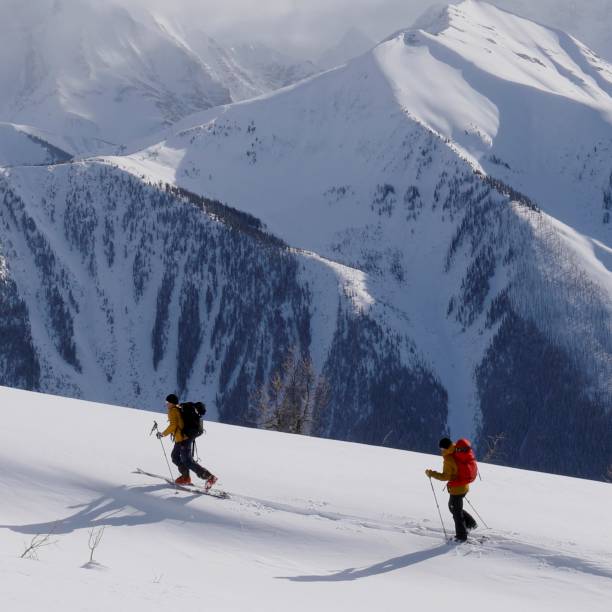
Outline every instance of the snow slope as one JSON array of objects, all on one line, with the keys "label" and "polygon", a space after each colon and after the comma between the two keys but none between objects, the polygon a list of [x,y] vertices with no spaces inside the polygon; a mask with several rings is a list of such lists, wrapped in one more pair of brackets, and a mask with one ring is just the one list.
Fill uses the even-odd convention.
[{"label": "snow slope", "polygon": [[[608,610],[611,579],[609,485],[485,465],[481,466],[483,480],[475,484],[469,498],[491,528],[480,527],[474,534],[486,535],[487,541],[459,546],[445,544],[431,490],[422,470],[440,465],[440,457],[238,428],[210,423],[198,446],[203,463],[220,475],[219,485],[232,494],[230,501],[177,492],[157,481],[130,472],[137,465],[162,474],[167,470],[158,440],[148,435],[154,416],[162,423],[165,416],[0,388],[4,416],[0,448],[0,580],[4,608],[17,612],[41,609],[82,612],[113,609],[138,611],[201,606],[215,610],[382,610],[425,609],[455,607],[458,599],[475,612],[526,610],[539,611]],[[33,536],[49,533],[54,544],[38,551],[38,560],[18,559]],[[106,527],[93,562],[89,563],[88,534],[102,527]],[[446,494],[436,485],[447,530],[451,522],[444,506]]]}]

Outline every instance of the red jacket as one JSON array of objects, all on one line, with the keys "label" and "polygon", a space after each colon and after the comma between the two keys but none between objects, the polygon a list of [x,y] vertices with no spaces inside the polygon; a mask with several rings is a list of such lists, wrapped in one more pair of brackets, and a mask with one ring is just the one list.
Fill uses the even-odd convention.
[{"label": "red jacket", "polygon": [[458,475],[458,470],[454,455],[455,450],[455,446],[453,443],[448,449],[444,449],[442,453],[443,457],[443,472],[437,472],[431,469],[429,472],[430,477],[440,481],[444,481],[449,482],[448,490],[451,495],[461,495],[466,494],[469,490],[469,484],[454,486],[450,486],[450,482],[456,479]]}]

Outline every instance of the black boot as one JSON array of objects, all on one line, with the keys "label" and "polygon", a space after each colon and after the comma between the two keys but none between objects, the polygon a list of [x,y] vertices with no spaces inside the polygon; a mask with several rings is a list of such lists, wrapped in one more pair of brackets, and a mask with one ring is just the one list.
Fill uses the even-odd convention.
[{"label": "black boot", "polygon": [[469,513],[464,510],[463,513],[464,520],[467,531],[471,531],[477,528],[478,526],[477,522],[475,520]]}]

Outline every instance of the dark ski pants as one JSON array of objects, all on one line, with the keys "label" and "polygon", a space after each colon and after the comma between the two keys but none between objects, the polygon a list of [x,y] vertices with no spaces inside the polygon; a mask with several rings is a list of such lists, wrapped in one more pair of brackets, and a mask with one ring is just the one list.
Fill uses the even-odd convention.
[{"label": "dark ski pants", "polygon": [[449,509],[453,517],[455,525],[456,538],[462,540],[467,539],[467,531],[475,528],[477,524],[473,517],[468,512],[463,509],[463,503],[465,494],[460,495],[450,495],[449,502]]},{"label": "dark ski pants", "polygon": [[181,442],[176,442],[171,454],[172,461],[177,467],[182,476],[189,476],[190,470],[194,471],[199,478],[206,480],[212,475],[207,469],[197,463],[194,458],[194,447],[195,441],[192,439],[188,439]]}]

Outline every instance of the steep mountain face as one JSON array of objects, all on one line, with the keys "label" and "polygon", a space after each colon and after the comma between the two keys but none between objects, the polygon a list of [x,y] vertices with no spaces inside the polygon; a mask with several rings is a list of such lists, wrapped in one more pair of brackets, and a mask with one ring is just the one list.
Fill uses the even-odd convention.
[{"label": "steep mountain face", "polygon": [[263,51],[239,52],[224,48],[200,30],[192,28],[183,36],[179,27],[143,8],[116,1],[101,3],[88,0],[43,0],[25,4],[8,0],[9,19],[0,24],[1,46],[5,60],[0,67],[0,120],[34,126],[61,137],[75,153],[114,152],[133,140],[146,137],[190,114],[218,105],[265,93],[311,74],[305,66],[299,67],[281,56],[263,57]]},{"label": "steep mountain face", "polygon": [[[352,355],[349,366],[361,369],[368,390],[349,389],[349,399],[360,393],[363,406],[354,401],[354,419],[365,418],[364,409],[373,406],[382,420],[389,421],[399,398],[385,405],[373,385],[381,377],[391,374],[417,387],[423,379],[432,391],[425,399],[433,418],[424,423],[417,410],[406,422],[411,426],[401,437],[402,444],[421,448],[435,443],[446,422],[446,397],[439,383],[425,365],[413,370],[417,360],[410,340],[377,323],[384,315],[383,306],[364,313],[365,294],[356,271],[292,249],[266,232],[257,219],[222,205],[169,187],[152,186],[114,167],[94,162],[43,168],[30,167],[6,171],[0,183],[3,262],[2,290],[3,332],[6,338],[1,374],[2,383],[91,399],[114,398],[117,402],[148,408],[158,407],[170,388],[182,396],[205,397],[218,417],[228,423],[255,424],[252,395],[269,380],[292,349],[311,356],[334,389],[340,388],[346,354],[328,358],[326,346],[342,343],[345,326],[362,338],[373,333],[366,355]],[[321,420],[348,414],[334,397]],[[367,372],[373,360],[383,366],[377,372]]]},{"label": "steep mountain face", "polygon": [[13,314],[10,332],[23,349],[23,364],[3,364],[2,381],[77,396],[144,407],[156,406],[169,388],[216,403],[220,420],[253,425],[252,397],[293,348],[311,356],[317,372],[330,382],[329,406],[317,416],[313,429],[319,435],[415,449],[431,448],[443,434],[473,436],[482,455],[492,445],[499,463],[603,479],[612,460],[611,376],[612,372],[610,211],[612,207],[612,69],[575,40],[479,2],[468,1],[432,14],[418,29],[402,32],[345,66],[261,99],[202,112],[190,127],[132,154],[46,168],[16,168],[2,172],[0,237],[4,261],[3,301]]},{"label": "steep mountain face", "polygon": [[[158,177],[223,201],[264,219],[272,231],[290,243],[363,271],[372,303],[385,303],[398,318],[385,324],[405,331],[448,395],[450,431],[475,435],[483,449],[494,439],[499,460],[527,467],[562,470],[579,475],[603,475],[612,451],[599,432],[610,433],[611,303],[609,214],[612,134],[611,68],[574,39],[481,3],[469,1],[434,13],[418,29],[400,33],[349,65],[267,99],[200,115],[201,124],[116,163],[133,172]],[[319,430],[321,434],[380,440],[401,428],[401,417],[395,414],[391,422],[361,430],[355,420],[337,415]],[[365,354],[368,341],[344,327],[336,338],[339,354]],[[569,457],[566,443],[580,422],[583,439],[596,440],[601,452],[593,453],[590,443]],[[384,389],[399,389],[399,414],[410,413],[408,397],[421,397],[415,386],[395,386],[382,377]],[[347,366],[339,379],[351,381],[360,374]],[[338,401],[353,415],[348,397]]]}]

